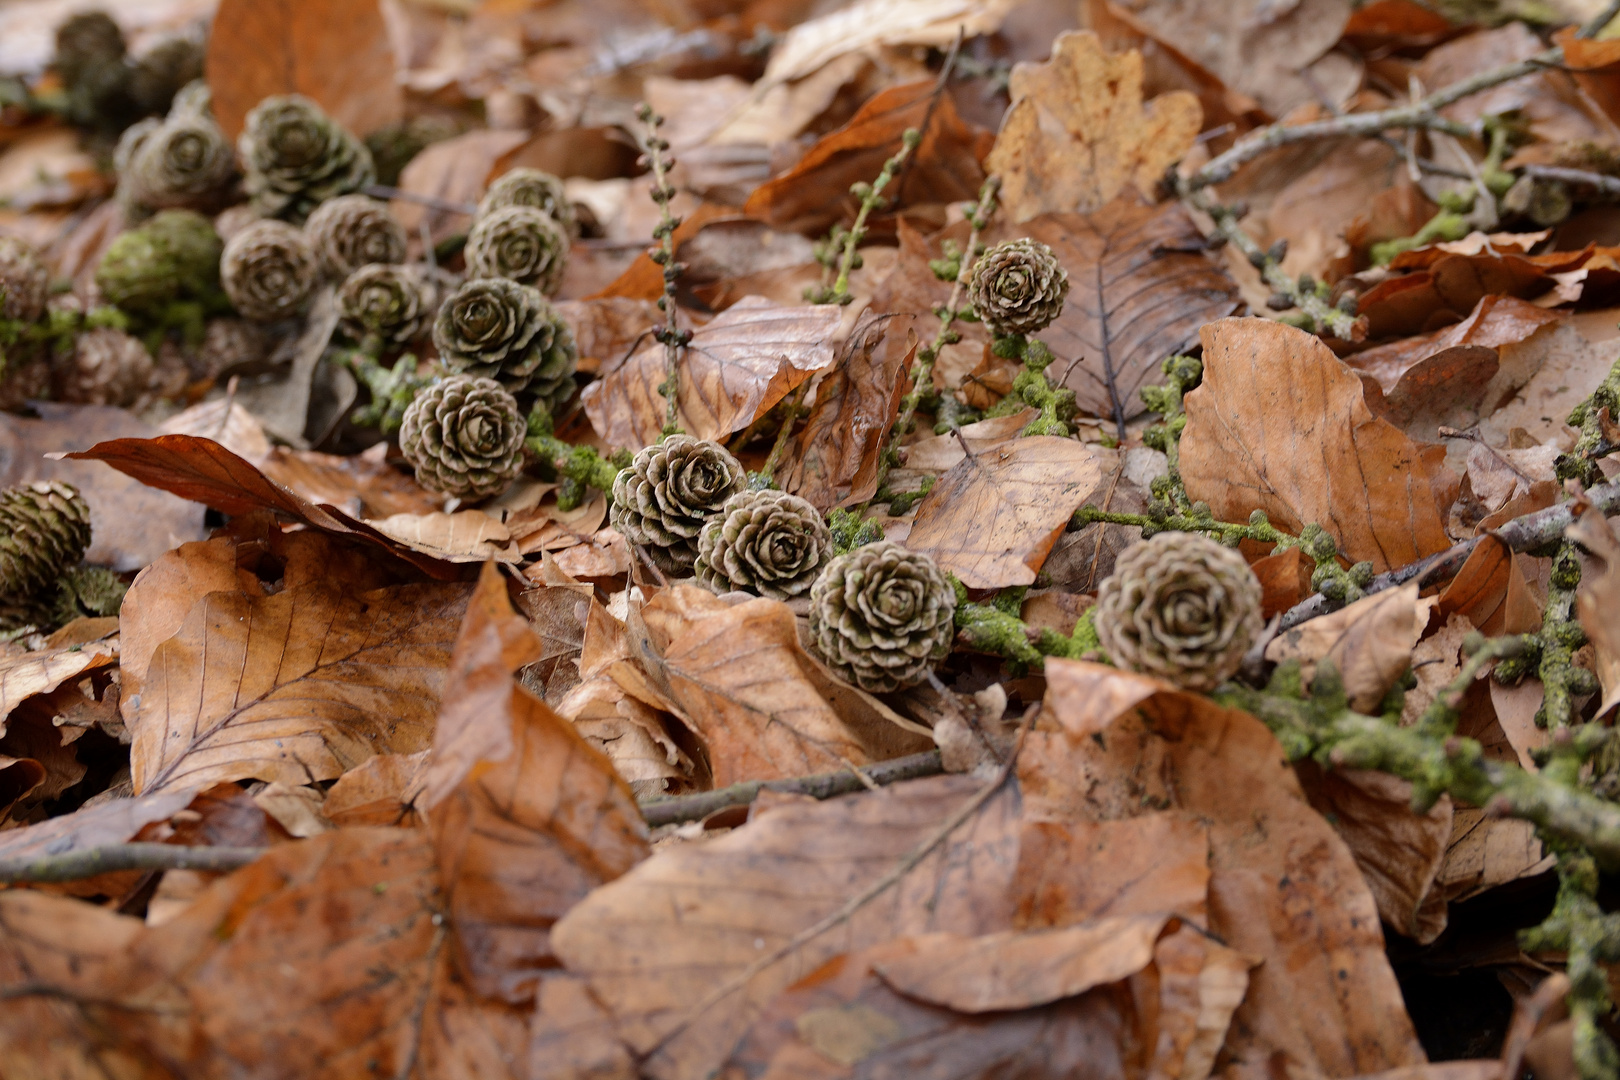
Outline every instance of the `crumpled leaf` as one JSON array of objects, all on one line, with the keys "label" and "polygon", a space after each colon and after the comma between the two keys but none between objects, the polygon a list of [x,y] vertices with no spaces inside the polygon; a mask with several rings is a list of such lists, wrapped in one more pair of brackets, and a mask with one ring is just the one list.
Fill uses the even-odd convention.
[{"label": "crumpled leaf", "polygon": [[138,701],[125,716],[134,738],[130,759],[137,793],[251,777],[294,784],[333,778],[376,753],[412,753],[427,746],[451,649],[469,592],[465,585],[442,583],[391,586],[366,590],[321,577],[266,596],[238,589],[208,593],[193,605],[174,635],[155,648]]},{"label": "crumpled leaf", "polygon": [[540,641],[507,599],[503,573],[486,563],[453,653],[421,801],[443,870],[450,914],[456,926],[457,960],[470,985],[481,995],[519,1006],[533,998],[541,970],[555,964],[548,941],[550,924],[597,886],[622,874],[647,854],[646,828],[629,790],[608,761],[569,724],[515,681],[516,670],[540,655]]},{"label": "crumpled leaf", "polygon": [[1419,600],[1416,581],[1367,596],[1339,610],[1308,621],[1273,638],[1264,651],[1267,661],[1300,660],[1302,673],[1308,684],[1321,662],[1330,659],[1341,675],[1351,707],[1366,714],[1377,714],[1379,704],[1392,685],[1410,666],[1413,650],[1428,623],[1434,600]]},{"label": "crumpled leaf", "polygon": [[[842,321],[844,310],[835,306],[782,307],[756,296],[741,300],[695,332],[679,364],[679,411],[682,430],[698,439],[718,439],[747,427],[812,375],[830,366],[835,360],[835,333]],[[637,448],[657,442],[663,428],[667,404],[658,389],[666,376],[664,346],[650,341],[623,363],[586,388],[582,395],[585,412],[599,435],[610,445]]]},{"label": "crumpled leaf", "polygon": [[235,139],[248,112],[268,95],[297,93],[313,99],[338,122],[361,136],[401,120],[404,102],[395,75],[395,57],[379,6],[366,0],[307,0],[266,5],[249,0],[221,0],[209,38],[207,69],[214,114],[228,138]]},{"label": "crumpled leaf", "polygon": [[1270,320],[1229,318],[1203,327],[1203,382],[1186,400],[1187,424],[1181,443],[1180,466],[1190,497],[1209,503],[1217,519],[1242,522],[1261,508],[1278,527],[1296,533],[1307,523],[1319,523],[1337,540],[1341,552],[1352,561],[1370,560],[1378,573],[1450,547],[1439,503],[1449,504],[1455,482],[1444,466],[1444,450],[1420,446],[1367,408],[1361,381],[1314,336]]},{"label": "crumpled leaf", "polygon": [[1202,109],[1195,95],[1182,91],[1169,92],[1143,105],[1141,54],[1133,50],[1120,56],[1110,56],[1094,32],[1063,33],[1053,44],[1052,59],[1043,65],[1020,63],[1013,68],[1009,89],[1013,103],[984,167],[1003,178],[1001,201],[1017,223],[1042,213],[1099,210],[1130,186],[1149,195],[1168,167],[1190,148],[1202,123]]},{"label": "crumpled leaf", "polygon": [[1090,497],[1102,480],[1103,470],[1095,452],[1077,441],[1049,436],[1014,438],[962,460],[941,478],[921,503],[906,543],[910,549],[931,555],[943,569],[953,573],[969,588],[995,588],[1032,583],[1044,560],[1076,509]]},{"label": "crumpled leaf", "polygon": [[879,45],[924,45],[945,48],[961,33],[970,38],[995,32],[1014,5],[1013,0],[864,0],[796,25],[773,47],[768,67],[756,86],[756,95],[772,86],[804,78],[840,56]]},{"label": "crumpled leaf", "polygon": [[118,663],[120,640],[116,634],[106,639],[28,652],[20,648],[0,654],[0,736],[6,732],[5,719],[28,698],[51,691],[86,672]]},{"label": "crumpled leaf", "polygon": [[704,741],[717,788],[744,780],[783,778],[831,771],[927,749],[928,741],[894,723],[874,708],[835,707],[820,685],[826,678],[800,644],[793,612],[782,602],[759,597],[733,606],[701,589],[678,584],[661,592],[640,611],[647,637],[643,648],[632,629],[631,650],[663,700],[652,702],[676,713]]},{"label": "crumpled leaf", "polygon": [[1424,1060],[1384,951],[1375,904],[1344,844],[1308,805],[1275,737],[1255,718],[1142,676],[1082,661],[1048,659],[1044,710],[1019,759],[1019,776],[1029,814],[1060,822],[1128,819],[1152,807],[1168,807],[1209,823],[1210,929],[1223,943],[1259,961],[1222,1050],[1240,1070],[1264,1070],[1269,1062],[1329,1075],[1351,1076]]},{"label": "crumpled leaf", "polygon": [[857,182],[869,182],[901,147],[902,133],[909,128],[920,130],[923,137],[902,171],[883,192],[888,210],[919,203],[946,203],[975,198],[985,177],[979,163],[989,151],[989,135],[964,123],[949,95],[937,96],[937,80],[931,79],[887,88],[867,100],[847,124],[823,137],[789,170],[757,188],[744,206],[745,212],[786,231],[820,234],[835,222],[853,220],[860,203],[848,190]]},{"label": "crumpled leaf", "polygon": [[465,510],[456,512],[403,513],[367,522],[376,530],[416,550],[450,562],[462,563],[492,560],[510,563],[522,562],[522,557],[513,541],[510,529],[498,519],[480,510]]}]

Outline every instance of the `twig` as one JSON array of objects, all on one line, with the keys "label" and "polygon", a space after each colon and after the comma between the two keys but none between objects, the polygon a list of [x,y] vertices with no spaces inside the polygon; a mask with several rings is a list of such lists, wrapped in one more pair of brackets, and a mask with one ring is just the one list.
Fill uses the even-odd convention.
[{"label": "twig", "polygon": [[809,795],[819,800],[863,790],[863,778],[879,786],[940,774],[943,770],[939,752],[935,750],[882,762],[860,768],[857,772],[850,770],[781,780],[741,782],[722,789],[688,795],[650,799],[639,805],[649,827],[700,820],[722,809],[750,805],[764,790]]},{"label": "twig", "polygon": [[1620,0],[1611,0],[1604,10],[1587,22],[1577,33],[1577,37],[1585,39],[1593,38],[1604,29],[1620,14]]},{"label": "twig", "polygon": [[757,476],[762,485],[766,487],[772,486],[775,472],[785,454],[800,413],[800,408],[814,379],[808,379],[799,386],[787,407],[787,411],[767,459]]},{"label": "twig", "polygon": [[970,233],[952,281],[952,289],[946,304],[936,310],[940,323],[933,343],[919,351],[913,367],[912,388],[903,398],[900,410],[879,459],[875,492],[883,493],[890,472],[897,460],[899,443],[910,430],[918,407],[932,384],[933,367],[943,346],[960,340],[960,335],[953,327],[962,314],[961,299],[978,257],[979,238],[997,209],[997,198],[1001,182],[999,177],[992,175],[983,182],[976,202],[966,205],[966,217],[970,224]]},{"label": "twig", "polygon": [[1299,142],[1328,138],[1370,136],[1392,129],[1425,128],[1444,131],[1462,138],[1478,138],[1478,129],[1441,117],[1440,110],[1458,100],[1563,62],[1563,49],[1554,48],[1517,62],[1486,71],[1432,93],[1420,101],[1376,112],[1348,114],[1328,120],[1292,125],[1278,123],[1248,135],[1183,181],[1184,194],[1229,180],[1242,165],[1274,149]]},{"label": "twig", "polygon": [[757,960],[710,992],[663,1034],[649,1052],[655,1052],[682,1032],[711,1007],[743,988],[756,976],[823,934],[842,924],[867,904],[895,885],[986,804],[1006,783],[1011,776],[1026,737],[1039,713],[1036,708],[1021,729],[1018,742],[995,776],[972,797],[946,819],[937,830],[904,857],[889,871],[825,918],[794,935],[788,942]]},{"label": "twig", "polygon": [[114,871],[180,869],[225,872],[236,870],[255,861],[270,849],[262,847],[194,847],[148,842],[134,842],[93,847],[52,855],[0,859],[0,883],[46,883],[79,880]]},{"label": "twig", "polygon": [[451,201],[390,186],[377,184],[372,184],[361,188],[362,193],[377,198],[412,202],[434,209],[473,217],[477,211],[477,204]]},{"label": "twig", "polygon": [[677,193],[667,180],[668,170],[676,163],[668,154],[670,144],[656,133],[665,120],[644,102],[637,109],[637,118],[645,125],[642,141],[643,157],[655,178],[649,194],[660,210],[660,220],[653,232],[653,238],[658,245],[648,256],[663,268],[663,294],[656,303],[665,316],[665,325],[654,329],[653,335],[664,347],[666,354],[666,378],[658,389],[667,402],[663,437],[679,433],[678,372],[681,353],[692,337],[691,332],[678,327],[677,282],[684,268],[675,258],[674,234],[683,219],[670,213],[670,203]]},{"label": "twig", "polygon": [[1522,168],[1523,173],[1533,178],[1550,180],[1593,188],[1606,196],[1620,198],[1620,178],[1578,169],[1530,164]]}]

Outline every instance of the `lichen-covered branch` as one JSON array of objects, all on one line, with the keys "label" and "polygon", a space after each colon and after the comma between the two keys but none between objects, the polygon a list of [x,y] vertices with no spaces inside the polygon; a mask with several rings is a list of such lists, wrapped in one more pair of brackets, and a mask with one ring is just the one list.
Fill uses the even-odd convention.
[{"label": "lichen-covered branch", "polygon": [[656,245],[648,256],[662,267],[663,294],[656,303],[665,316],[664,324],[654,329],[653,336],[664,347],[666,355],[666,377],[658,388],[667,403],[663,437],[679,433],[678,371],[682,350],[691,342],[691,331],[679,328],[676,288],[684,266],[675,260],[674,233],[683,220],[671,212],[670,205],[677,192],[667,180],[668,170],[676,163],[668,154],[671,145],[657,134],[665,120],[645,102],[638,107],[637,117],[645,127],[641,142],[643,157],[653,176],[650,196],[660,209],[660,219],[652,234]]}]

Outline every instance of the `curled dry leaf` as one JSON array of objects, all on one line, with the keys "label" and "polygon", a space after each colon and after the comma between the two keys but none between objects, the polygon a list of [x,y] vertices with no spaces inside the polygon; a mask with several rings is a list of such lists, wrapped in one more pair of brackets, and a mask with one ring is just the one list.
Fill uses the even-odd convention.
[{"label": "curled dry leaf", "polygon": [[367,519],[385,518],[398,514],[427,514],[438,510],[445,504],[443,495],[425,490],[409,476],[391,466],[379,455],[369,452],[347,457],[275,446],[262,461],[254,462],[267,478],[314,503],[336,506],[352,517]]},{"label": "curled dry leaf", "polygon": [[1327,1074],[1352,1075],[1421,1062],[1423,1057],[1383,950],[1376,906],[1344,844],[1308,805],[1276,739],[1257,719],[1147,678],[1080,661],[1048,660],[1048,686],[1040,721],[1018,762],[1028,814],[1059,822],[1114,820],[1140,815],[1148,806],[1167,807],[1209,823],[1210,931],[1232,948],[1259,962],[1222,1049],[1241,1071],[1264,1070],[1269,1060]]},{"label": "curled dry leaf", "polygon": [[[812,375],[832,365],[836,355],[836,333],[843,321],[843,310],[835,305],[782,307],[756,296],[741,300],[695,332],[680,361],[678,398],[681,429],[699,439],[718,439],[747,427]],[[637,448],[657,442],[663,428],[667,403],[658,388],[667,375],[665,347],[652,341],[582,392],[583,407],[597,433],[610,445]]]},{"label": "curled dry leaf", "polygon": [[516,564],[523,561],[508,527],[495,517],[479,509],[455,512],[403,513],[367,522],[376,530],[414,550],[454,563],[481,562],[492,560]]},{"label": "curled dry leaf", "polygon": [[404,102],[395,75],[395,60],[380,8],[367,0],[298,0],[266,6],[250,0],[223,0],[215,13],[206,64],[215,117],[231,140],[241,131],[246,114],[266,96],[297,93],[311,98],[339,123],[361,136],[401,120]]},{"label": "curled dry leaf", "polygon": [[975,198],[986,175],[979,165],[989,150],[991,136],[964,123],[949,95],[942,93],[936,79],[887,88],[866,101],[846,125],[817,141],[793,168],[763,184],[749,196],[744,211],[788,231],[820,234],[835,222],[853,220],[860,203],[849,191],[852,184],[870,181],[901,147],[901,136],[907,128],[921,131],[921,141],[884,195],[890,210],[917,203],[947,203]]},{"label": "curled dry leaf", "polygon": [[1372,348],[1346,358],[1346,362],[1357,370],[1373,377],[1385,393],[1393,392],[1406,372],[1429,357],[1458,346],[1477,346],[1493,350],[1523,342],[1547,324],[1559,321],[1559,314],[1512,297],[1492,294],[1481,298],[1465,319],[1449,327]]},{"label": "curled dry leaf", "polygon": [[1178,90],[1143,104],[1141,53],[1132,50],[1120,56],[1109,55],[1096,34],[1091,31],[1062,34],[1053,45],[1052,59],[1044,64],[1020,63],[1013,68],[1009,89],[1013,102],[986,162],[986,170],[1003,177],[1002,201],[1015,220],[1021,223],[1044,212],[1098,211],[1130,186],[1149,195],[1168,167],[1191,147],[1203,119],[1197,96]]},{"label": "curled dry leaf", "polygon": [[679,584],[661,592],[639,612],[645,626],[645,640],[632,629],[629,647],[663,701],[648,702],[676,713],[703,741],[717,788],[744,780],[773,779],[832,771],[920,751],[931,745],[927,739],[894,723],[883,711],[847,700],[830,701],[821,686],[835,683],[801,647],[794,615],[785,603],[762,598],[731,605],[701,589]]},{"label": "curled dry leaf", "polygon": [[1314,336],[1270,320],[1229,318],[1203,327],[1204,382],[1186,398],[1187,424],[1181,444],[1181,469],[1191,498],[1208,502],[1217,519],[1242,522],[1261,508],[1278,527],[1296,533],[1307,523],[1318,523],[1334,536],[1342,553],[1352,561],[1370,560],[1379,573],[1450,547],[1439,503],[1449,504],[1450,486],[1442,448],[1420,446],[1367,408],[1361,381]]},{"label": "curled dry leaf", "polygon": [[469,984],[481,995],[517,1005],[532,1000],[542,969],[556,965],[548,940],[551,923],[597,886],[622,874],[647,854],[646,828],[629,790],[606,757],[589,745],[573,726],[516,683],[515,672],[540,655],[540,641],[507,599],[503,574],[487,563],[458,638],[432,753],[428,760],[423,801],[445,882],[459,965]]},{"label": "curled dry leaf", "polygon": [[120,638],[116,635],[88,643],[79,643],[29,652],[15,646],[0,655],[0,736],[6,732],[5,719],[23,702],[36,695],[48,693],[65,683],[95,669],[116,665],[119,661]]},{"label": "curled dry leaf", "polygon": [[1360,712],[1377,715],[1380,702],[1396,680],[1410,668],[1412,652],[1427,625],[1434,599],[1419,600],[1416,581],[1367,596],[1339,610],[1304,623],[1273,638],[1266,648],[1265,659],[1277,663],[1297,659],[1308,684],[1322,660],[1330,660],[1339,671],[1351,706]]},{"label": "curled dry leaf", "polygon": [[1012,439],[961,461],[940,479],[922,502],[906,544],[911,549],[931,555],[942,569],[955,573],[968,588],[995,588],[1032,583],[1056,540],[1075,511],[1095,492],[1104,473],[1095,452],[1079,442],[1046,435]]},{"label": "curled dry leaf", "polygon": [[794,438],[781,468],[781,488],[806,499],[820,510],[863,503],[876,493],[878,459],[907,387],[905,378],[920,342],[912,328],[914,321],[906,316],[886,317],[863,314],[857,321],[835,365],[818,386],[808,420]]},{"label": "curled dry leaf", "polygon": [[769,64],[755,92],[780,83],[800,80],[840,57],[879,45],[916,45],[946,48],[961,34],[969,38],[994,33],[1015,5],[1013,0],[864,0],[797,25],[773,48]]},{"label": "curled dry leaf", "polygon": [[175,634],[155,647],[139,695],[126,706],[135,790],[141,793],[249,777],[295,784],[333,778],[376,753],[415,753],[430,740],[451,647],[469,594],[464,584],[436,583],[365,589],[323,575],[297,584],[289,584],[272,595],[238,588],[207,593],[189,609]]}]

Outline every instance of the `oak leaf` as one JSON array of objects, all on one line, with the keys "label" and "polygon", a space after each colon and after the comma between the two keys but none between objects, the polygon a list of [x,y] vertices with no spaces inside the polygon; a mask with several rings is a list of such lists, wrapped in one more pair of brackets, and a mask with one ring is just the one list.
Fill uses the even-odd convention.
[{"label": "oak leaf", "polygon": [[291,0],[269,5],[250,0],[223,0],[214,14],[206,64],[215,115],[229,139],[240,133],[246,114],[266,96],[297,93],[313,99],[341,125],[362,136],[401,120],[404,102],[395,75],[395,57],[380,7],[372,0]]},{"label": "oak leaf", "polygon": [[1096,453],[1077,441],[1049,436],[1014,438],[964,459],[941,478],[921,503],[906,543],[909,548],[931,555],[943,569],[953,573],[969,588],[993,588],[1032,584],[1043,562],[1075,511],[1091,496],[1102,480],[1103,472]]},{"label": "oak leaf", "polygon": [[1228,318],[1203,328],[1203,384],[1186,397],[1187,424],[1181,443],[1181,471],[1191,498],[1207,502],[1218,519],[1245,522],[1255,509],[1265,510],[1277,527],[1296,533],[1307,523],[1318,523],[1337,540],[1341,552],[1352,561],[1370,560],[1379,573],[1450,547],[1439,500],[1451,496],[1443,449],[1422,446],[1368,410],[1361,381],[1314,336],[1270,320]]},{"label": "oak leaf", "polygon": [[[679,361],[678,399],[680,423],[685,432],[699,439],[718,439],[747,427],[812,375],[834,364],[837,332],[845,313],[836,306],[782,307],[755,296],[740,301],[694,332]],[[658,389],[666,377],[666,352],[661,344],[650,342],[586,389],[581,396],[585,411],[597,433],[610,445],[637,448],[657,442],[664,426],[667,402]]]},{"label": "oak leaf", "polygon": [[1134,50],[1119,56],[1110,55],[1094,32],[1065,32],[1053,44],[1052,59],[1043,64],[1020,63],[1013,68],[1009,89],[1013,102],[984,167],[1003,178],[1001,200],[1017,223],[1047,212],[1100,210],[1129,186],[1149,195],[1167,168],[1191,147],[1202,123],[1202,109],[1195,94],[1174,90],[1143,105],[1143,56]]}]

